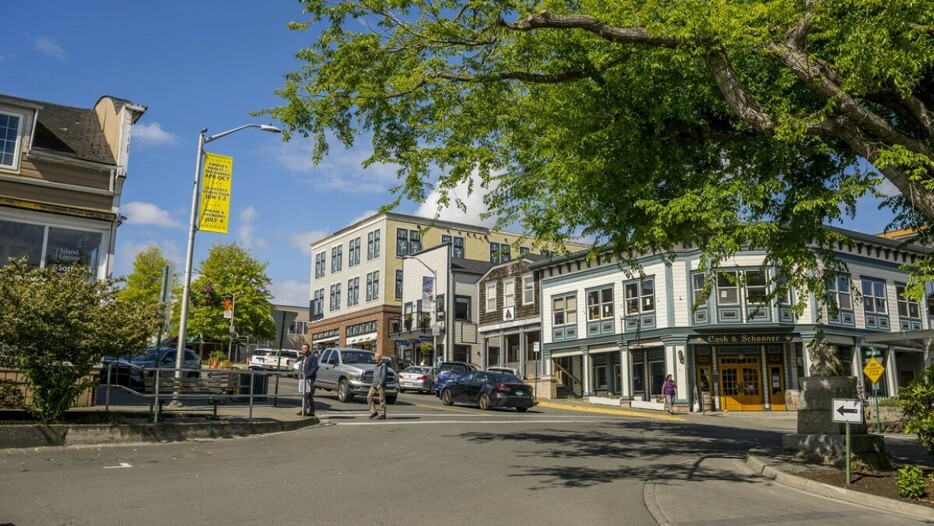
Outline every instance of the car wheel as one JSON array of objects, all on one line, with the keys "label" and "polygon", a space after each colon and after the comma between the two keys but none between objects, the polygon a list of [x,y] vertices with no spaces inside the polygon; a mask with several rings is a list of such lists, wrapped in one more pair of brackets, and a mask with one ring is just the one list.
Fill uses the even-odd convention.
[{"label": "car wheel", "polygon": [[449,406],[453,405],[453,401],[452,396],[450,390],[444,389],[441,394],[441,399],[443,404]]},{"label": "car wheel", "polygon": [[397,397],[395,396],[390,396],[386,397],[386,403],[391,405],[396,403],[397,399]]},{"label": "car wheel", "polygon": [[489,395],[485,393],[481,393],[478,400],[480,409],[483,410],[490,410],[491,408],[490,399]]},{"label": "car wheel", "polygon": [[353,395],[350,391],[349,387],[349,383],[345,379],[341,379],[338,385],[337,394],[338,400],[344,403],[352,401]]},{"label": "car wheel", "polygon": [[399,393],[405,393],[405,390],[400,388],[399,391]]},{"label": "car wheel", "polygon": [[529,409],[526,407],[516,407],[516,410],[519,412],[525,412]]}]

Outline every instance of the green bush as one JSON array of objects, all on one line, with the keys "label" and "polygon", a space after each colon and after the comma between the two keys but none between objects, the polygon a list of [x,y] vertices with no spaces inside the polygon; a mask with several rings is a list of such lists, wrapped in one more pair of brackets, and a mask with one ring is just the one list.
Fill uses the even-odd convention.
[{"label": "green bush", "polygon": [[934,365],[923,371],[920,376],[898,391],[906,423],[905,428],[905,433],[916,433],[918,443],[924,447],[930,455],[934,458],[934,386],[931,382],[934,377]]},{"label": "green bush", "polygon": [[879,407],[901,407],[901,403],[900,399],[896,398],[884,398],[879,400]]},{"label": "green bush", "polygon": [[912,465],[906,465],[898,470],[897,485],[898,491],[901,496],[906,498],[917,499],[924,497],[926,490],[926,482],[920,467]]}]

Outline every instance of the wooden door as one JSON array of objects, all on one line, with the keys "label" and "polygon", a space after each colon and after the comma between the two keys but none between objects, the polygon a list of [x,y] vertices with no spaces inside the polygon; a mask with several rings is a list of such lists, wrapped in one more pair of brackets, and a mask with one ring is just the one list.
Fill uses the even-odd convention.
[{"label": "wooden door", "polygon": [[722,409],[728,411],[750,411],[763,409],[762,382],[759,366],[759,357],[722,357],[720,361],[720,371],[721,403]]}]

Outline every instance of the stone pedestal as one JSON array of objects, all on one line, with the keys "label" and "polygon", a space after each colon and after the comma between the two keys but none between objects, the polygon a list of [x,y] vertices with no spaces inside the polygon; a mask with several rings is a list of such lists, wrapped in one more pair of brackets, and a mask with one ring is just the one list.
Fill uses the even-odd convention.
[{"label": "stone pedestal", "polygon": [[[840,465],[845,464],[845,432],[846,424],[833,423],[832,400],[836,398],[857,398],[856,377],[802,377],[797,417],[797,433],[784,435],[783,440],[783,449],[796,451],[798,455],[831,464]],[[871,465],[883,467],[887,464],[887,456],[884,451],[884,440],[882,435],[868,435],[866,423],[851,425],[851,452],[867,461]]]}]

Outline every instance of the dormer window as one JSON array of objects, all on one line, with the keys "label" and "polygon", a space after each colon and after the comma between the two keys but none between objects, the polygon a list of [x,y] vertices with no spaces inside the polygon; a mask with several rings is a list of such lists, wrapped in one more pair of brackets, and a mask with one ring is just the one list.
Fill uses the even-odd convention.
[{"label": "dormer window", "polygon": [[15,171],[19,170],[21,132],[23,123],[23,118],[19,115],[4,112],[0,111],[0,170],[8,170]]}]

